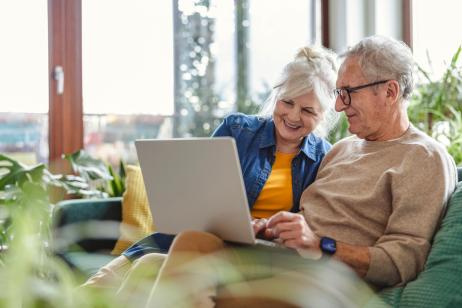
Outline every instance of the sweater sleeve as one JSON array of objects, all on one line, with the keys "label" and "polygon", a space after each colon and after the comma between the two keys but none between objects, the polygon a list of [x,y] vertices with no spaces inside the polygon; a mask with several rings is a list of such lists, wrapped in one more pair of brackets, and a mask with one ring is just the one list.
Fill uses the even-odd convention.
[{"label": "sweater sleeve", "polygon": [[402,285],[415,278],[418,272],[423,269],[431,245],[431,241],[444,210],[448,198],[454,189],[456,176],[454,162],[441,148],[431,151],[423,147],[418,147],[416,151],[405,156],[400,166],[390,172],[392,200],[392,212],[390,216],[383,236],[378,239],[374,246],[369,247],[370,259],[369,269],[366,276],[367,280],[379,286],[387,286]]}]

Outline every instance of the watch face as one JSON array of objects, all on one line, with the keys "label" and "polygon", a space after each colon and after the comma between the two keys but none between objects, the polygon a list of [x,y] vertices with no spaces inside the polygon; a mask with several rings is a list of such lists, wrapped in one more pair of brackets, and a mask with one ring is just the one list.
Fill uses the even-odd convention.
[{"label": "watch face", "polygon": [[322,237],[320,242],[321,250],[326,253],[331,255],[335,253],[336,251],[336,242],[334,239],[327,237]]}]

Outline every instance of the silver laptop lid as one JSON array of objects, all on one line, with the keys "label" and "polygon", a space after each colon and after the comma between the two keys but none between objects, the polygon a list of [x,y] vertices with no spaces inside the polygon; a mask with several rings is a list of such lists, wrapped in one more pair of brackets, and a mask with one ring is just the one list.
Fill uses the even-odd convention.
[{"label": "silver laptop lid", "polygon": [[136,140],[135,144],[142,172],[156,231],[171,234],[177,234],[182,231],[189,230],[204,231],[212,233],[225,240],[242,243],[255,244],[255,239],[252,228],[250,223],[251,219],[234,138],[227,137],[219,138],[198,138],[157,140]]}]

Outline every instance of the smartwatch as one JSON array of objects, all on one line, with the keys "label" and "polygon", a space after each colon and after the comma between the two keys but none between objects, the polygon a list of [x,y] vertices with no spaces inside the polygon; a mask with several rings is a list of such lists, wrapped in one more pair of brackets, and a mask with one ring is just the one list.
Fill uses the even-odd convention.
[{"label": "smartwatch", "polygon": [[320,242],[320,248],[324,255],[331,256],[335,254],[336,252],[336,242],[334,239],[327,237],[321,237]]}]

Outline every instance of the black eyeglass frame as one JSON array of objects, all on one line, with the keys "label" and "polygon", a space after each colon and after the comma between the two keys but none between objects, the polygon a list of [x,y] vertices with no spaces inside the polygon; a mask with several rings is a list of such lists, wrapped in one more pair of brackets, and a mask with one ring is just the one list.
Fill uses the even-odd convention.
[{"label": "black eyeglass frame", "polygon": [[[346,87],[338,88],[334,89],[334,96],[337,98],[339,95],[341,99],[343,103],[343,104],[347,106],[351,104],[351,97],[350,93],[353,93],[361,89],[381,84],[382,84],[387,82],[391,80],[382,80],[378,81],[362,85],[354,87]],[[344,96],[340,94],[342,91],[346,91],[348,95],[348,103],[344,100]]]}]

